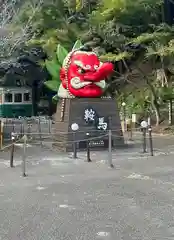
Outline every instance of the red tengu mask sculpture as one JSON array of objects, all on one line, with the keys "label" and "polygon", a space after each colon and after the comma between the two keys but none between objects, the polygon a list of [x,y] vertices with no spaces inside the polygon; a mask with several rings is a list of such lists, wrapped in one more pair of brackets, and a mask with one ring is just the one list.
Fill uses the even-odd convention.
[{"label": "red tengu mask sculpture", "polygon": [[102,96],[106,86],[105,78],[112,73],[113,69],[113,64],[109,63],[104,63],[100,62],[97,56],[94,52],[87,52],[78,50],[68,54],[64,61],[63,65],[60,71],[60,78],[62,83],[58,91],[58,96],[62,98],[72,98],[76,97],[87,98],[93,98]]}]

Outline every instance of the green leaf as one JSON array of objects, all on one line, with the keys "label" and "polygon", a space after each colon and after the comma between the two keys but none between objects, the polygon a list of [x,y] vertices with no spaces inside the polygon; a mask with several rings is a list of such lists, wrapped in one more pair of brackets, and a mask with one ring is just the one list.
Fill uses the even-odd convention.
[{"label": "green leaf", "polygon": [[132,55],[132,54],[125,51],[126,52],[122,52],[118,54],[108,53],[104,55],[101,55],[100,58],[101,61],[120,61],[125,59],[129,59]]},{"label": "green leaf", "polygon": [[58,43],[57,50],[57,58],[60,64],[62,65],[64,60],[68,54],[68,52],[64,47],[59,44]]},{"label": "green leaf", "polygon": [[83,45],[81,41],[79,40],[77,40],[74,45],[72,50],[76,50],[82,47]]},{"label": "green leaf", "polygon": [[61,66],[57,63],[53,61],[46,60],[45,63],[45,65],[48,71],[53,78],[58,78],[59,77],[59,73]]},{"label": "green leaf", "polygon": [[56,96],[53,96],[52,101],[54,102],[58,102],[59,98],[58,95],[54,95]]},{"label": "green leaf", "polygon": [[57,91],[60,85],[60,81],[54,80],[50,80],[48,81],[47,81],[44,83],[46,87],[53,91]]}]

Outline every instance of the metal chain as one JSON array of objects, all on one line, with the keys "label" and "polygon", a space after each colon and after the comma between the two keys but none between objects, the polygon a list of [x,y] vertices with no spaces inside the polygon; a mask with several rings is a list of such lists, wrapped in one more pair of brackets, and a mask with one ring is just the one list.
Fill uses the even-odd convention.
[{"label": "metal chain", "polygon": [[[106,135],[100,135],[102,136],[88,138],[79,140],[70,141],[66,141],[66,143],[74,143],[77,142],[75,143],[86,141],[90,141],[103,138],[104,137],[108,136],[108,134],[104,134]],[[49,141],[45,141],[43,140],[44,143],[60,143],[64,141],[54,141],[56,142]],[[39,142],[39,140],[36,141]]]}]

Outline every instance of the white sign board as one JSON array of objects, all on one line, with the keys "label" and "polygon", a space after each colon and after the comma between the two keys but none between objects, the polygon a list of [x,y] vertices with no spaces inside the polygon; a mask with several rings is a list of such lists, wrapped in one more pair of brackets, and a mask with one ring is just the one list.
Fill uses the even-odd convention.
[{"label": "white sign board", "polygon": [[132,122],[135,123],[136,123],[137,119],[136,121],[136,114],[132,114]]}]

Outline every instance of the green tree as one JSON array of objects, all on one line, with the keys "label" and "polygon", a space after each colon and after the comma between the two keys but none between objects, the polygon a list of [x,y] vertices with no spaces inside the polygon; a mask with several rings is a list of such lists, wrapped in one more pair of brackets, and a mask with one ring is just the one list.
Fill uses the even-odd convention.
[{"label": "green tree", "polygon": [[[173,29],[166,25],[161,23],[162,19],[162,1],[139,0],[135,2],[132,0],[115,0],[111,1],[103,0],[96,11],[91,14],[90,23],[91,28],[84,37],[90,43],[88,44],[99,50],[97,51],[101,53],[101,60],[108,60],[114,62],[116,66],[122,65],[121,69],[118,67],[110,83],[113,91],[114,86],[113,82],[117,83],[120,78],[126,84],[132,84],[137,77],[139,86],[141,89],[141,81],[144,81],[150,92],[149,98],[151,102],[151,107],[154,111],[156,116],[156,123],[160,124],[160,107],[163,102],[164,95],[171,97],[171,91],[165,91],[165,94],[162,94],[163,88],[163,84],[159,85],[158,79],[156,76],[163,68],[164,75],[163,80],[167,79],[168,89],[171,89],[172,77],[171,71],[168,70],[173,63],[172,59],[173,49],[172,41],[173,37]],[[117,88],[119,84],[115,84],[115,88]]]}]

